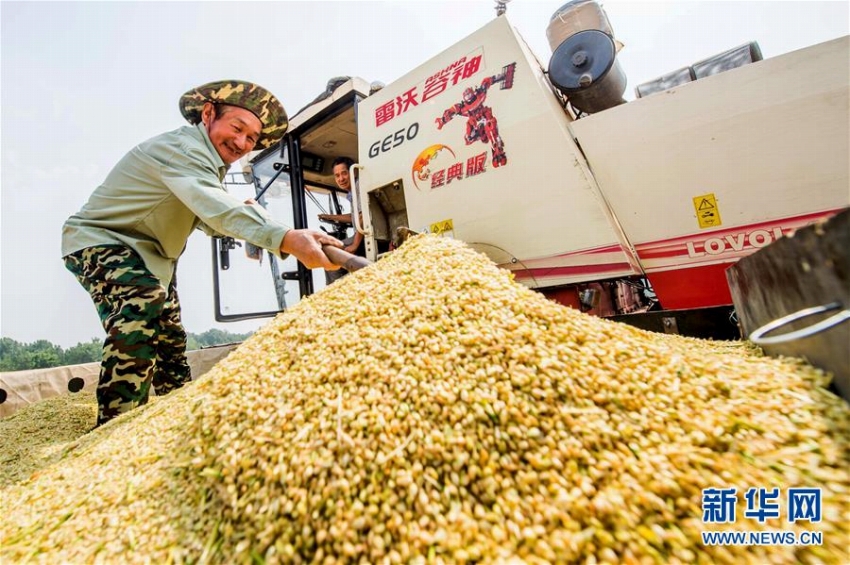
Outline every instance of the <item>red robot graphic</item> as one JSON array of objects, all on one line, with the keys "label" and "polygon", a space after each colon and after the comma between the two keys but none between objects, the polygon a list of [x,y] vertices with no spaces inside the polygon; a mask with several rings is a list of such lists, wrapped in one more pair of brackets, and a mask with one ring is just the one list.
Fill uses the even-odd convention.
[{"label": "red robot graphic", "polygon": [[510,89],[513,84],[516,63],[511,63],[503,68],[501,73],[493,76],[484,78],[479,86],[466,88],[463,94],[463,100],[444,111],[443,115],[435,120],[439,130],[457,115],[467,117],[466,132],[464,138],[467,146],[476,141],[490,144],[492,149],[492,163],[494,167],[499,167],[507,163],[507,158],[504,148],[504,143],[498,131],[497,121],[490,107],[484,104],[488,89],[493,85],[501,82],[500,89]]}]

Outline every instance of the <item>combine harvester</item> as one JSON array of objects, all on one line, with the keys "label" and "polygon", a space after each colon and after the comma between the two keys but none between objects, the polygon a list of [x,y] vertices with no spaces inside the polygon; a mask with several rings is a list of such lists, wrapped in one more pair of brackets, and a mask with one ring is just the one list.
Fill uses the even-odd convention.
[{"label": "combine harvester", "polygon": [[[845,37],[764,60],[756,42],[740,45],[635,87],[636,100],[625,102],[626,77],[616,58],[620,47],[605,12],[595,1],[580,0],[567,3],[553,14],[546,33],[553,54],[544,68],[503,14],[504,2],[493,21],[382,89],[357,78],[329,82],[328,92],[295,116],[281,145],[253,156],[243,169],[259,193],[270,188],[277,197],[266,202],[297,227],[317,227],[315,215],[307,210],[318,194],[326,194],[333,213],[341,213],[330,164],[339,155],[358,157],[351,172],[358,180],[353,200],[356,229],[364,234],[368,258],[378,260],[380,250],[400,244],[399,229],[435,233],[463,240],[515,274],[517,280],[565,305],[655,331],[718,339],[740,339],[775,317],[791,314],[786,308],[762,308],[756,317],[748,309],[743,334],[736,313],[753,295],[752,289],[738,287],[734,297],[726,273],[739,260],[804,227],[827,219],[850,206],[850,76],[850,38]],[[850,343],[846,309],[849,305],[846,251],[826,257],[807,293],[786,303],[842,310],[820,334],[792,350],[769,347],[768,352],[807,354],[817,340]],[[317,285],[309,272],[293,263],[274,278],[278,300],[267,309],[272,312],[285,308],[284,285],[291,284],[290,296],[308,295]],[[819,364],[842,376],[845,398],[850,387],[850,361],[845,354],[818,354]],[[245,283],[229,282],[216,260],[217,306]],[[771,285],[766,302],[783,303],[783,285]],[[820,239],[836,248],[845,226]],[[232,316],[219,309],[219,319],[239,319],[263,312]],[[811,278],[801,266],[789,272]]]}]

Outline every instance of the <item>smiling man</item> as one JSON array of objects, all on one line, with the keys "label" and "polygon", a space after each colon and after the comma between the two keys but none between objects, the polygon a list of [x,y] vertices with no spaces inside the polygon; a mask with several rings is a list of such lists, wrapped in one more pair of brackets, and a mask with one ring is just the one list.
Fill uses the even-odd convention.
[{"label": "smiling man", "polygon": [[241,239],[283,257],[291,253],[308,268],[336,269],[321,249],[325,243],[341,248],[342,244],[330,235],[311,230],[296,230],[279,223],[253,201],[243,202],[228,193],[222,183],[230,165],[251,151],[271,147],[283,136],[289,123],[283,107],[271,93],[257,84],[232,79],[204,84],[185,93],[179,103],[182,115],[191,124],[140,143],[123,157],[78,213],[71,216],[63,225],[62,252],[65,264],[91,296],[106,332],[97,393],[99,425],[147,401],[151,385],[160,396],[190,381],[190,370],[185,356],[186,334],[181,322],[175,275],[177,262],[193,230]]}]

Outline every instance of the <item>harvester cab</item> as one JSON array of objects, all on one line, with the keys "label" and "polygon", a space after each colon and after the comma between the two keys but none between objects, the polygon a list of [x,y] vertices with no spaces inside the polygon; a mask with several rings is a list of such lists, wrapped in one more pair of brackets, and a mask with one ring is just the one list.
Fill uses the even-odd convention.
[{"label": "harvester cab", "polygon": [[[342,222],[319,220],[319,214],[346,214],[351,212],[351,205],[345,193],[336,186],[332,169],[333,159],[344,155],[357,160],[357,138],[356,111],[358,102],[380,87],[380,83],[370,83],[355,77],[335,77],[328,81],[327,89],[291,118],[289,131],[278,145],[253,154],[243,161],[243,178],[230,178],[227,189],[241,199],[254,198],[275,218],[290,226],[324,231],[340,239],[353,235],[353,226]],[[241,252],[226,260],[220,250],[228,245],[226,241],[216,238],[213,242],[213,271],[216,320],[233,321],[271,316],[296,304],[303,297],[318,291],[327,284],[323,270],[310,271],[292,257],[282,261],[267,251],[260,265],[249,252],[247,259]]]}]

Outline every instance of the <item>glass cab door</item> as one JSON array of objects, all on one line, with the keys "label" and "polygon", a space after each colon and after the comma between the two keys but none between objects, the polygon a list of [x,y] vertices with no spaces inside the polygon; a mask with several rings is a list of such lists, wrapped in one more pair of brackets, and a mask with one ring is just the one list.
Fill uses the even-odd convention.
[{"label": "glass cab door", "polygon": [[[251,160],[252,173],[227,183],[228,191],[241,200],[256,199],[277,221],[297,229],[309,229],[331,233],[340,239],[354,236],[353,228],[318,221],[319,214],[350,214],[351,206],[344,191],[335,186],[333,163],[336,158],[345,156],[357,161],[358,142],[356,113],[357,103],[368,94],[370,86],[360,79],[354,78],[336,86],[332,96],[320,96],[308,107],[298,112],[299,122],[288,131],[280,145],[265,150]],[[216,320],[225,322],[252,318],[269,317],[296,304],[304,297],[321,290],[334,279],[322,269],[309,270],[291,256],[282,261],[269,252],[252,249],[247,243],[225,238],[213,238],[213,259]]]},{"label": "glass cab door", "polygon": [[[312,292],[311,275],[292,255],[282,261],[269,251],[257,248],[246,242],[224,237],[214,237],[212,241],[212,250],[216,320],[223,322],[272,316],[296,304],[302,296]],[[294,203],[288,147],[278,147],[254,162],[251,174],[241,175],[241,179],[230,175],[230,182],[226,182],[228,192],[243,201],[254,199],[276,219],[285,225],[299,227],[300,222],[296,222],[296,211],[299,207]]]}]

